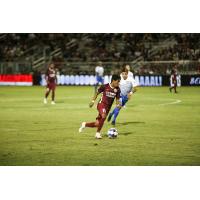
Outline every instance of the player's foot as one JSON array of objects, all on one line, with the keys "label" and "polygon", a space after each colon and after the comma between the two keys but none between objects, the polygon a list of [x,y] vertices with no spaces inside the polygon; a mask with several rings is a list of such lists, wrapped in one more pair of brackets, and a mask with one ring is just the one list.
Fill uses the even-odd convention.
[{"label": "player's foot", "polygon": [[110,113],[107,119],[108,123],[111,119],[112,117],[112,114]]},{"label": "player's foot", "polygon": [[116,123],[114,122],[116,121],[111,121],[113,122],[111,123],[114,127]]},{"label": "player's foot", "polygon": [[56,103],[53,101],[50,103],[53,105]]},{"label": "player's foot", "polygon": [[173,89],[169,88],[169,91],[172,92],[172,90]]},{"label": "player's foot", "polygon": [[43,104],[47,104],[47,99],[45,97],[43,102],[45,103]]},{"label": "player's foot", "polygon": [[82,122],[81,127],[79,129],[79,133],[83,132],[84,128],[85,128],[86,122]]},{"label": "player's foot", "polygon": [[96,139],[102,139],[102,137],[100,133],[98,131],[95,136]]}]

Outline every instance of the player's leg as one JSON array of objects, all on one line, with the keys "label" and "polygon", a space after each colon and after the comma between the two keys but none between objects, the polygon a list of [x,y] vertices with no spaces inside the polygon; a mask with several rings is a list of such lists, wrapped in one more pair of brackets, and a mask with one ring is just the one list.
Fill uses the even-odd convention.
[{"label": "player's leg", "polygon": [[97,117],[95,122],[82,122],[82,123],[79,129],[79,133],[83,132],[83,130],[87,127],[91,128],[98,127],[99,123],[99,120],[101,117],[99,113],[98,117]]},{"label": "player's leg", "polygon": [[170,91],[171,93],[174,88],[174,84],[172,82],[170,85],[169,91]]},{"label": "player's leg", "polygon": [[47,86],[45,94],[44,103],[47,104],[47,99],[50,92],[50,90],[49,86]]},{"label": "player's leg", "polygon": [[99,123],[99,121],[97,120],[94,122],[87,122],[85,125],[85,127],[89,127],[93,128],[94,127],[98,127]]},{"label": "player's leg", "polygon": [[[92,128],[97,127],[97,133],[95,134],[95,138],[100,139],[102,138],[100,132],[102,128],[102,127],[107,115],[106,114],[106,110],[100,105],[97,106],[98,112],[99,112],[98,117],[97,117],[95,122],[84,122],[82,123],[80,129],[79,127],[79,132],[82,132],[84,128],[88,127]],[[102,119],[103,117],[103,121]]]},{"label": "player's leg", "polygon": [[97,108],[99,112],[99,114],[97,118],[96,118],[98,121],[97,131],[95,137],[95,138],[100,139],[102,138],[101,133],[100,133],[102,128],[104,124],[104,122],[106,119],[107,115],[109,111],[109,110],[107,111],[104,106],[105,105],[99,104],[98,104]]},{"label": "player's leg", "polygon": [[[115,107],[112,112],[111,111],[107,119],[108,123],[112,118],[114,114],[115,115],[118,111],[119,112],[117,107]],[[122,104],[122,98],[121,96],[120,100],[121,106]]]},{"label": "player's leg", "polygon": [[177,89],[177,84],[175,82],[174,86],[174,90],[176,94],[177,92],[176,87]]},{"label": "player's leg", "polygon": [[170,84],[169,91],[172,92],[173,86],[174,85]]},{"label": "player's leg", "polygon": [[97,121],[99,122],[97,127],[97,131],[95,136],[97,139],[101,139],[102,138],[101,133],[100,133],[105,121],[107,115],[108,114],[105,113],[101,114],[101,118]]},{"label": "player's leg", "polygon": [[123,106],[125,106],[126,102],[127,104],[128,98],[127,96],[122,96],[121,99],[121,105],[120,106],[115,108],[114,111],[114,117],[112,121],[112,125],[115,125],[116,123],[117,116],[118,116],[120,111]]},{"label": "player's leg", "polygon": [[107,120],[109,123],[110,121],[111,120],[113,115],[114,115],[114,113],[115,107],[111,113],[110,111],[110,115],[109,113]]},{"label": "player's leg", "polygon": [[121,105],[120,107],[116,107],[114,110],[114,117],[112,121],[112,125],[115,125],[116,123],[117,116],[118,116],[121,109]]},{"label": "player's leg", "polygon": [[52,87],[52,97],[51,95],[52,100],[51,104],[55,104],[55,88],[56,88],[54,84]]}]

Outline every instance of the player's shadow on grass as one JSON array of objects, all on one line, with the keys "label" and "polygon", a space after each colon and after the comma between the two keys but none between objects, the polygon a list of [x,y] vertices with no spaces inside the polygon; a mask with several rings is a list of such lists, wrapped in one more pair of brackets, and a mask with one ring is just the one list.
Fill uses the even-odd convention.
[{"label": "player's shadow on grass", "polygon": [[128,131],[130,132],[120,132],[120,136],[121,135],[127,136],[134,133],[132,132]]},{"label": "player's shadow on grass", "polygon": [[117,123],[118,126],[123,126],[131,124],[144,124],[146,122],[136,121],[129,121],[131,122],[127,122]]}]

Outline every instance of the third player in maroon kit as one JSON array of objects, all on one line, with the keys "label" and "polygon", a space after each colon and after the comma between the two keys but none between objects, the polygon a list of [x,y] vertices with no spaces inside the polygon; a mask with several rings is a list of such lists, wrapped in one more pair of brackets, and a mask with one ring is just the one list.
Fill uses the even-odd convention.
[{"label": "third player in maroon kit", "polygon": [[177,93],[177,89],[176,91],[177,85],[177,75],[176,70],[173,69],[171,73],[170,80],[170,88],[169,89],[171,93],[173,88],[176,94]]},{"label": "third player in maroon kit", "polygon": [[47,98],[50,92],[52,91],[52,100],[51,104],[55,104],[54,97],[55,99],[55,91],[57,79],[56,75],[56,71],[54,67],[54,65],[55,64],[51,63],[46,73],[45,77],[47,85],[46,88],[47,88],[46,91],[44,101],[45,105],[47,102]]},{"label": "third player in maroon kit", "polygon": [[118,107],[120,104],[120,100],[119,102],[120,96],[120,87],[119,89],[120,76],[118,75],[113,75],[111,81],[111,83],[103,85],[99,88],[97,92],[94,96],[90,104],[88,105],[91,107],[93,106],[96,99],[99,94],[102,94],[101,98],[98,103],[97,108],[97,109],[99,113],[97,117],[95,122],[83,122],[80,128],[79,127],[79,132],[82,132],[85,127],[96,127],[97,129],[96,135],[94,136],[98,139],[101,139],[102,137],[100,132],[103,126],[105,120],[111,108],[115,98],[116,98],[116,103]]}]

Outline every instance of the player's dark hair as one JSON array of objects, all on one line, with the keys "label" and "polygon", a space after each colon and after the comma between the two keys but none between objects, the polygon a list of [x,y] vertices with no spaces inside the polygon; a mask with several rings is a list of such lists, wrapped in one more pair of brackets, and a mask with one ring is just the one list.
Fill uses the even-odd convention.
[{"label": "player's dark hair", "polygon": [[121,72],[127,72],[128,74],[128,71],[126,67],[128,65],[125,63],[122,65]]},{"label": "player's dark hair", "polygon": [[113,76],[112,74],[111,82],[114,81],[119,80],[120,82],[121,78],[119,75],[115,74]]},{"label": "player's dark hair", "polygon": [[127,72],[128,74],[128,71],[125,64],[125,67],[122,67],[121,72],[122,73],[123,72]]},{"label": "player's dark hair", "polygon": [[126,68],[127,63],[124,63],[122,66],[122,68]]}]

